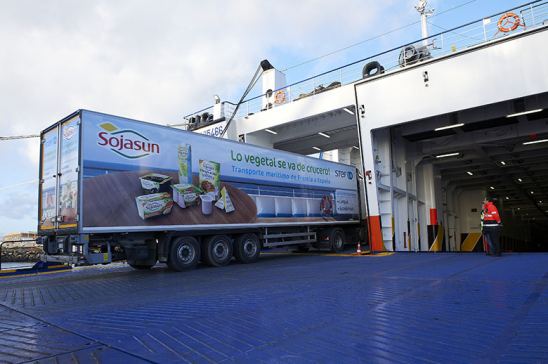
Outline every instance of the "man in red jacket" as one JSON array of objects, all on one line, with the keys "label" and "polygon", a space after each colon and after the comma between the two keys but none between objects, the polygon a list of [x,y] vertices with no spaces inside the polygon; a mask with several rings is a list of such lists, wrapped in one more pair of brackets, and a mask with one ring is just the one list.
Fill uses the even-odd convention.
[{"label": "man in red jacket", "polygon": [[502,226],[500,216],[498,210],[494,204],[485,197],[483,205],[483,233],[487,242],[489,246],[489,250],[488,254],[496,256],[501,256],[500,247],[500,234]]}]

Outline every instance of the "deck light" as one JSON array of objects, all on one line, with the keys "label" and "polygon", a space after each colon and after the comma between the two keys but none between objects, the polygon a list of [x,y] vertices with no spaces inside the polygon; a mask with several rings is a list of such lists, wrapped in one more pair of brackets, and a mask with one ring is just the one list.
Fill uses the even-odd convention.
[{"label": "deck light", "polygon": [[346,108],[343,108],[344,111],[352,115],[354,115],[354,112],[349,109],[345,107]]},{"label": "deck light", "polygon": [[359,150],[359,148],[360,147],[356,146],[351,147],[354,149]]},{"label": "deck light", "polygon": [[530,194],[534,194],[534,191],[530,191]]},{"label": "deck light", "polygon": [[492,186],[488,187],[492,190],[496,189]]},{"label": "deck light", "polygon": [[504,161],[500,161],[500,164],[503,166],[507,165],[506,164],[506,162]]},{"label": "deck light", "polygon": [[321,149],[317,147],[313,146],[312,149],[319,151],[321,151]]},{"label": "deck light", "polygon": [[466,173],[471,176],[473,176],[473,172],[469,171],[466,172]]},{"label": "deck light", "polygon": [[433,131],[439,131],[449,129],[460,127],[464,125],[464,123],[457,123],[459,124],[454,124],[441,127],[433,129],[435,130]]},{"label": "deck light", "polygon": [[527,111],[510,114],[505,117],[508,118],[509,118],[523,115],[540,112],[544,110],[542,109],[535,109],[533,110]]},{"label": "deck light", "polygon": [[278,133],[276,131],[269,129],[265,129],[265,131],[274,135],[277,135]]},{"label": "deck light", "polygon": [[518,182],[522,182],[523,180],[520,178],[517,179]]},{"label": "deck light", "polygon": [[457,156],[461,153],[455,152],[457,153],[451,153],[439,155],[436,155],[436,158],[442,158],[454,156]]},{"label": "deck light", "polygon": [[521,143],[524,145],[527,145],[541,143],[548,142],[548,139],[539,139],[541,140],[537,140],[525,142]]},{"label": "deck light", "polygon": [[322,132],[318,132],[318,134],[326,138],[330,138],[331,136]]},{"label": "deck light", "polygon": [[507,196],[504,198],[507,200],[511,199]]}]

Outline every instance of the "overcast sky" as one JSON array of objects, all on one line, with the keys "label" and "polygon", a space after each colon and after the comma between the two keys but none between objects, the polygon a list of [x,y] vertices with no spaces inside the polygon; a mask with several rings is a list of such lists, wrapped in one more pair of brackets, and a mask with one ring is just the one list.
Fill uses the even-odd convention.
[{"label": "overcast sky", "polygon": [[[12,1],[0,0],[0,135],[34,134],[79,108],[84,108],[163,124],[180,122],[184,115],[211,104],[213,94],[219,94],[222,99],[236,100],[247,85],[261,59],[267,58],[278,68],[282,69],[418,20],[418,16],[413,7],[415,0],[320,0],[236,1],[130,0],[90,1],[16,0]],[[11,231],[35,230],[37,209],[38,140],[0,142],[2,172],[0,179],[0,236]],[[326,71],[330,65],[340,65],[371,54],[373,50],[396,46],[407,40],[420,38],[420,27],[415,25],[373,44],[366,43],[361,46],[294,70],[287,76],[293,81],[312,72]],[[476,19],[521,3],[516,1],[466,0],[439,0],[430,2],[439,10],[470,3],[434,20],[439,25],[448,27]]]}]

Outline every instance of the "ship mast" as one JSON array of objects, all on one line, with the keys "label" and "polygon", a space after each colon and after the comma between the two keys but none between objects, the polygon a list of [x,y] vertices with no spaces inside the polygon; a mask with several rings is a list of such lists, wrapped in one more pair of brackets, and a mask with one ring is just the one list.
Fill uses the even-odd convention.
[{"label": "ship mast", "polygon": [[428,2],[428,0],[419,0],[418,4],[414,7],[419,13],[421,16],[421,34],[423,39],[422,43],[424,47],[428,46],[428,39],[427,17],[428,17],[432,15],[434,11],[434,9],[427,8]]}]

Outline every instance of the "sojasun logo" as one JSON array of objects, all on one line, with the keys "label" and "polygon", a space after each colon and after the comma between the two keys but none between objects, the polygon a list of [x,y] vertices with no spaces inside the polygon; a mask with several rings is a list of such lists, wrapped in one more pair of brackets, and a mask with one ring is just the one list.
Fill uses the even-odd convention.
[{"label": "sojasun logo", "polygon": [[98,132],[98,145],[104,147],[108,148],[115,153],[125,158],[133,159],[142,158],[152,154],[160,154],[160,147],[158,144],[151,142],[148,138],[134,130],[128,129],[120,129],[112,123],[107,122],[99,125],[103,130]]}]

